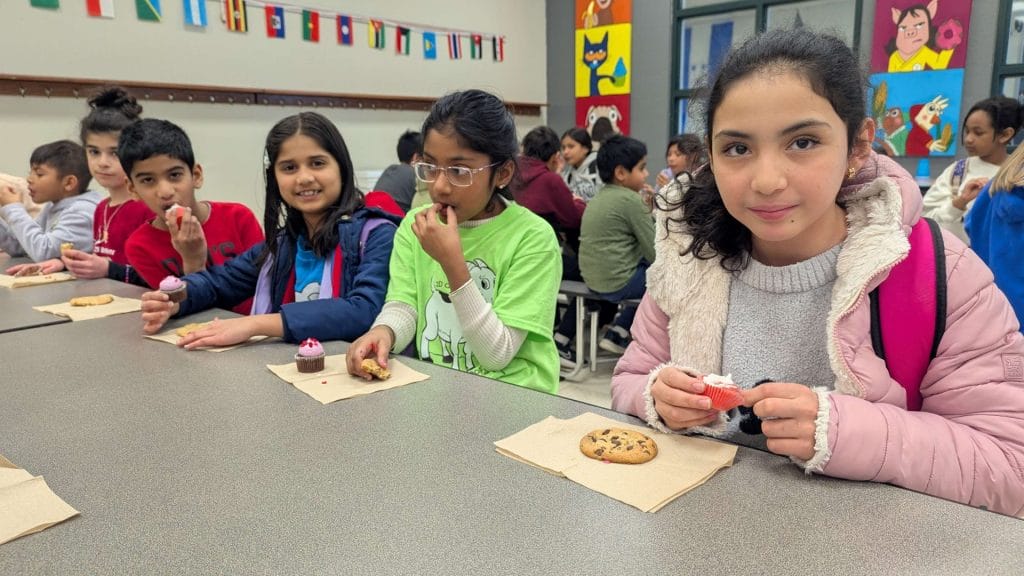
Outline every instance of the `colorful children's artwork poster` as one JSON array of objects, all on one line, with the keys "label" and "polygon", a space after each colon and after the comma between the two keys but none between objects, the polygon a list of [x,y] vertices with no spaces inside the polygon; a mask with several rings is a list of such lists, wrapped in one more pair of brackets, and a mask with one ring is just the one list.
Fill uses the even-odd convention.
[{"label": "colorful children's artwork poster", "polygon": [[576,29],[587,29],[616,24],[631,23],[631,8],[632,0],[575,0]]},{"label": "colorful children's artwork poster", "polygon": [[617,24],[588,30],[577,29],[575,56],[576,63],[575,84],[575,94],[577,98],[606,95],[629,94],[631,90],[631,24]]},{"label": "colorful children's artwork poster", "polygon": [[575,125],[586,128],[592,137],[596,134],[600,137],[610,132],[629,135],[629,124],[630,94],[620,95],[576,98],[576,110]]},{"label": "colorful children's artwork poster", "polygon": [[972,0],[877,0],[876,7],[871,72],[911,72],[963,68],[966,60],[968,37]]},{"label": "colorful children's artwork poster", "polygon": [[925,157],[930,156],[954,156],[959,137],[959,120],[962,102],[963,69],[950,69],[909,74],[903,73],[884,73],[872,75],[867,104],[869,108],[867,112],[877,124],[874,148],[891,156]]}]

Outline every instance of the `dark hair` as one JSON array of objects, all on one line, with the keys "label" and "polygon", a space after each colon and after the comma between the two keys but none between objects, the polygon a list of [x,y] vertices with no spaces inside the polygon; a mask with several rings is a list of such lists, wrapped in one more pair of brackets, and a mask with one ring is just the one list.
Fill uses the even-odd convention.
[{"label": "dark hair", "polygon": [[[895,34],[899,35],[899,24],[908,16],[912,15],[916,16],[920,12],[924,13],[929,31],[929,39],[925,46],[931,49],[935,50],[935,44],[937,31],[937,27],[933,24],[932,16],[925,4],[915,4],[901,11],[896,23],[897,29]],[[896,50],[896,37],[892,37],[888,42],[885,49],[886,53],[890,54]]]},{"label": "dark hair", "polygon": [[70,140],[61,140],[37,147],[32,153],[30,159],[30,166],[45,165],[54,168],[61,179],[69,175],[76,176],[78,185],[75,195],[84,193],[87,189],[91,179],[85,152],[82,146]]},{"label": "dark hair", "polygon": [[969,109],[964,117],[961,133],[962,142],[966,128],[967,119],[974,111],[983,111],[987,114],[994,129],[994,137],[1007,128],[1013,128],[1015,137],[1024,125],[1024,107],[1015,99],[1003,96],[995,96],[977,102]]},{"label": "dark hair", "polygon": [[[732,84],[760,71],[791,71],[807,79],[813,91],[829,102],[846,127],[848,148],[852,151],[857,134],[865,118],[865,81],[857,57],[842,40],[834,36],[813,32],[805,28],[772,30],[750,38],[727,55],[707,92],[705,114],[705,139],[711,143],[715,114]],[[697,172],[685,194],[678,201],[667,201],[660,195],[656,197],[659,209],[672,210],[681,206],[683,215],[681,220],[669,219],[666,223],[682,224],[691,238],[691,244],[683,251],[701,259],[721,258],[720,264],[728,270],[740,270],[746,265],[752,245],[752,233],[727,211],[719,192],[712,170],[705,169]]]},{"label": "dark hair", "polygon": [[617,133],[614,128],[610,120],[607,117],[603,116],[596,119],[591,129],[591,139],[596,142],[603,143],[609,138]]},{"label": "dark hair", "polygon": [[195,167],[195,158],[189,137],[180,127],[169,121],[156,119],[143,119],[129,125],[122,130],[118,145],[118,157],[125,174],[132,178],[132,169],[135,163],[157,156],[165,155],[183,162],[191,169]]},{"label": "dark hair", "polygon": [[[477,89],[448,93],[434,103],[421,129],[425,139],[431,129],[439,133],[454,133],[459,145],[486,155],[496,165],[490,173],[489,185],[493,187],[498,168],[513,160],[511,169],[515,170],[515,160],[518,150],[518,143],[513,115],[501,99],[494,95]],[[496,189],[505,198],[511,200],[511,192],[506,188]]]},{"label": "dark hair", "polygon": [[707,161],[707,152],[704,145],[704,142],[698,135],[690,133],[685,133],[674,136],[670,139],[666,148],[666,157],[674,145],[678,149],[680,153],[686,155],[691,161],[691,165],[699,166]]},{"label": "dark hair", "polygon": [[[340,168],[341,192],[331,211],[308,241],[315,254],[322,258],[331,255],[339,242],[338,223],[364,205],[363,194],[356,188],[353,165],[345,141],[335,125],[327,118],[315,112],[301,112],[281,120],[272,127],[266,138],[264,159],[266,192],[264,219],[265,237],[269,240],[277,238],[282,233],[294,242],[307,231],[302,213],[291,208],[283,201],[276,178],[275,165],[283,143],[293,136],[301,134],[310,138],[334,158]],[[278,241],[268,241],[260,261],[268,254],[277,255]]]},{"label": "dark hair", "polygon": [[88,134],[107,133],[119,133],[125,128],[138,120],[143,110],[134,97],[121,87],[113,86],[104,88],[87,101],[91,111],[80,121],[80,139],[84,146]]},{"label": "dark hair", "polygon": [[647,155],[647,149],[644,143],[633,138],[617,134],[611,137],[603,143],[599,150],[595,161],[600,176],[603,182],[608,183],[613,182],[615,169],[620,166],[630,171]]},{"label": "dark hair", "polygon": [[396,149],[397,155],[399,161],[406,164],[411,163],[414,155],[422,153],[423,141],[421,133],[407,129],[399,138]]},{"label": "dark hair", "polygon": [[563,140],[567,137],[571,138],[589,151],[593,151],[593,142],[590,135],[585,128],[575,127],[564,132],[560,140]]},{"label": "dark hair", "polygon": [[560,150],[560,141],[556,132],[549,127],[545,126],[538,126],[527,133],[522,142],[523,155],[541,160],[547,162],[555,154]]}]

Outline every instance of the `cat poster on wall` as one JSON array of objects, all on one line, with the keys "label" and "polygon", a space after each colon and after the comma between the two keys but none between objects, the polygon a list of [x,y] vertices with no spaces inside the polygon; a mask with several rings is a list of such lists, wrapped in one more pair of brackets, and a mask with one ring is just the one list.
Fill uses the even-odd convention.
[{"label": "cat poster on wall", "polygon": [[966,60],[972,0],[877,0],[876,7],[871,66],[872,72],[914,72],[963,68]]},{"label": "cat poster on wall", "polygon": [[576,29],[587,29],[616,24],[631,23],[631,0],[575,0]]},{"label": "cat poster on wall", "polygon": [[619,95],[576,98],[576,106],[575,125],[586,128],[591,135],[603,140],[609,134],[619,133],[629,136],[629,123],[630,95]]},{"label": "cat poster on wall", "polygon": [[610,95],[629,94],[631,90],[631,24],[617,24],[597,28],[576,30],[576,51],[575,94],[576,98]]},{"label": "cat poster on wall", "polygon": [[874,144],[875,149],[890,156],[927,157],[953,156],[960,137],[959,122],[962,100],[963,68],[911,73],[887,73],[873,74],[867,100],[868,113],[875,121],[877,126]]}]

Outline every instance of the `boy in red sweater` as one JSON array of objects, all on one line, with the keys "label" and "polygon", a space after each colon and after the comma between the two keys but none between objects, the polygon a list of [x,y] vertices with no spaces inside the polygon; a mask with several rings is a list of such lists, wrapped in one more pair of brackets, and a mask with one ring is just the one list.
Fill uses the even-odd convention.
[{"label": "boy in red sweater", "polygon": [[[202,168],[195,161],[190,139],[181,128],[166,120],[144,119],[122,130],[118,146],[118,157],[129,179],[129,189],[133,195],[145,203],[156,216],[146,225],[140,226],[125,243],[125,252],[130,264],[154,290],[165,276],[179,276],[203,270],[209,265],[219,265],[241,254],[253,245],[263,241],[264,236],[256,218],[246,206],[236,203],[197,201],[194,193],[203,183]],[[252,301],[247,301],[234,308],[235,313],[249,314]]]}]

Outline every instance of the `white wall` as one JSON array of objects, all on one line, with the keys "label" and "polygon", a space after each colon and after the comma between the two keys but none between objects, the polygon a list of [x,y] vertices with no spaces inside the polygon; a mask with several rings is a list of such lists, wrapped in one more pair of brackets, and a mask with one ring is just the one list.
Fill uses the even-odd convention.
[{"label": "white wall", "polygon": [[[220,21],[220,2],[207,1],[210,27],[196,31],[184,27],[181,2],[162,1],[164,20],[160,23],[143,22],[136,19],[134,0],[114,0],[117,18],[108,21],[85,16],[85,2],[65,0],[57,12],[30,8],[28,0],[0,2],[0,19],[6,26],[0,37],[0,74],[139,81],[371,95],[436,97],[453,90],[474,87],[492,91],[509,101],[544,104],[547,96],[544,0],[432,0],[426,3],[395,0],[345,0],[344,13],[505,35],[505,62],[494,63],[486,40],[483,60],[470,60],[468,39],[463,39],[463,60],[449,62],[443,34],[439,33],[438,60],[423,60],[421,35],[413,33],[411,56],[394,55],[394,29],[389,27],[384,51],[368,48],[365,24],[356,23],[354,46],[337,46],[333,21],[322,18],[320,44],[302,42],[300,14],[286,13],[286,39],[266,39],[262,8],[249,7],[249,34],[228,33]],[[206,169],[206,183],[200,197],[243,202],[262,214],[260,170],[263,141],[269,128],[278,120],[301,109],[293,107],[142,101],[145,116],[168,119],[182,126],[192,139],[197,159]],[[87,110],[85,99],[0,96],[0,171],[26,174],[27,160],[34,146],[61,138],[78,139],[78,122]],[[406,129],[419,129],[425,112],[319,109],[338,125],[349,146],[357,172],[371,173],[394,162],[397,137]],[[294,0],[305,7],[339,10],[339,3],[328,0]],[[520,135],[544,121],[544,117],[517,117]],[[361,181],[359,186],[370,187],[374,181]]]}]

